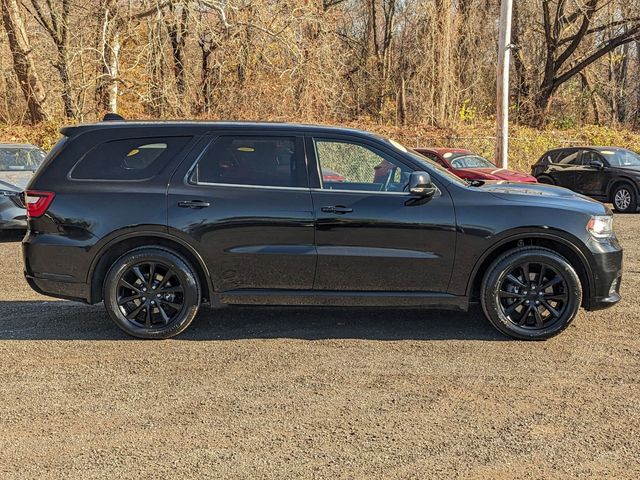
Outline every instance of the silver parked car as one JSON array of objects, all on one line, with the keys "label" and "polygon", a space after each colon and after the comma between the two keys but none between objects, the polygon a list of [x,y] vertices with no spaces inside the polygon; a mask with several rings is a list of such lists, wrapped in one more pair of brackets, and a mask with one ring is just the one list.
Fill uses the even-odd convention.
[{"label": "silver parked car", "polygon": [[21,229],[26,229],[26,211],[22,202],[21,194],[36,170],[46,156],[45,152],[36,146],[28,144],[0,144],[0,230]]}]

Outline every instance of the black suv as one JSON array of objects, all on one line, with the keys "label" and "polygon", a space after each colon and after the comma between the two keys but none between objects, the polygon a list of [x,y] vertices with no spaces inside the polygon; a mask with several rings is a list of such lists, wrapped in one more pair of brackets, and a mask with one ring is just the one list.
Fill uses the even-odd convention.
[{"label": "black suv", "polygon": [[[470,302],[479,299],[490,322],[502,332],[521,339],[542,339],[562,331],[572,320],[581,306],[591,311],[618,303],[623,254],[612,229],[612,214],[604,205],[555,186],[522,184],[470,185],[422,156],[389,139],[351,129],[286,124],[111,121],[63,128],[63,136],[31,181],[26,194],[29,230],[23,242],[26,280],[42,294],[94,303],[103,301],[114,322],[132,336],[161,339],[178,334],[191,323],[201,304],[319,305],[416,307],[467,310]],[[385,176],[377,174],[381,164],[386,166]]]},{"label": "black suv", "polygon": [[572,147],[552,150],[544,154],[532,168],[532,174],[542,183],[558,185],[599,200],[612,202],[616,210],[622,212],[633,212],[637,211],[640,180],[640,155],[626,149],[610,147]]}]

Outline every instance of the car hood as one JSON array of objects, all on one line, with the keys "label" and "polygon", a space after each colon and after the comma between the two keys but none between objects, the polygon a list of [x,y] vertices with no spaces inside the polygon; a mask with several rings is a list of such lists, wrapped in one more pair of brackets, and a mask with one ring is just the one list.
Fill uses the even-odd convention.
[{"label": "car hood", "polygon": [[23,191],[26,187],[29,181],[32,177],[34,173],[31,171],[0,171],[0,188],[4,190],[6,185],[11,185],[15,190],[19,191]]},{"label": "car hood", "polygon": [[586,196],[579,194],[565,188],[549,185],[537,183],[533,184],[527,183],[511,183],[500,182],[496,183],[488,183],[476,188],[482,191],[488,193],[505,200],[533,204],[537,203],[579,209],[594,214],[601,214],[608,213],[609,209],[603,204]]},{"label": "car hood", "polygon": [[630,173],[639,174],[640,176],[640,166],[616,166],[612,168],[623,170]]},{"label": "car hood", "polygon": [[457,169],[453,171],[460,176],[460,172],[473,178],[474,174],[478,177],[486,176],[488,178],[499,180],[506,180],[514,182],[530,182],[535,183],[536,179],[530,175],[512,170],[500,168],[475,168],[471,169]]}]

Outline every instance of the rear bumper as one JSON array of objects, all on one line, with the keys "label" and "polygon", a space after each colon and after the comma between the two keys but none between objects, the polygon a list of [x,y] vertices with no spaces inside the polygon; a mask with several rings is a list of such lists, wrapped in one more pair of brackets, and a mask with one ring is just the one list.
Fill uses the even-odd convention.
[{"label": "rear bumper", "polygon": [[78,301],[86,303],[90,303],[89,289],[87,285],[83,283],[75,283],[56,279],[40,278],[25,273],[25,278],[30,287],[39,294],[69,300]]}]

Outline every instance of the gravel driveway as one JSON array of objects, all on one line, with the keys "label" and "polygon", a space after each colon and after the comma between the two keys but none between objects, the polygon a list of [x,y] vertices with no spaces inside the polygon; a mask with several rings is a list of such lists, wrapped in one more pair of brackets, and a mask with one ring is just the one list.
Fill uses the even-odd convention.
[{"label": "gravel driveway", "polygon": [[127,338],[109,320],[101,307],[47,299],[32,292],[23,280],[19,243],[0,243],[0,479],[251,478],[630,478],[640,477],[640,300],[640,214],[616,216],[616,228],[626,251],[622,303],[612,310],[580,315],[561,336],[539,344],[511,341],[493,331],[476,306],[469,314],[407,310],[231,308],[220,311],[204,309],[186,333],[167,341],[140,341]]}]

